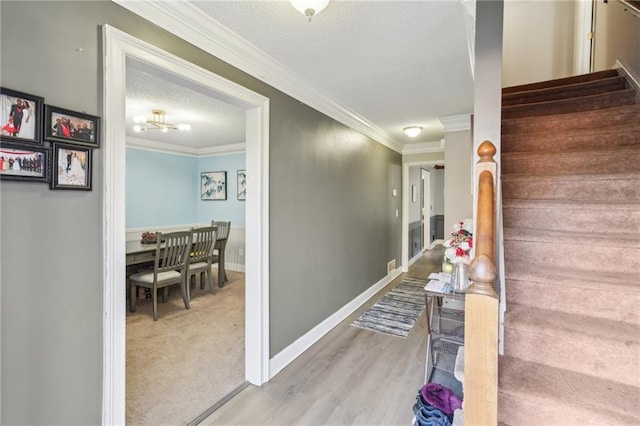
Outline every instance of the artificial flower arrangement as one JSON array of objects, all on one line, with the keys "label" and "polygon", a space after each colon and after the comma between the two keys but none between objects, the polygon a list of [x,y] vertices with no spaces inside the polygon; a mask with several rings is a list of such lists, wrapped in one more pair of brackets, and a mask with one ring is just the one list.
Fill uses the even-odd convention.
[{"label": "artificial flower arrangement", "polygon": [[473,223],[472,219],[465,219],[464,221],[458,222],[452,227],[451,233],[451,237],[443,243],[445,249],[444,256],[452,263],[459,263],[470,264],[472,259],[471,258],[470,253],[473,247]]}]

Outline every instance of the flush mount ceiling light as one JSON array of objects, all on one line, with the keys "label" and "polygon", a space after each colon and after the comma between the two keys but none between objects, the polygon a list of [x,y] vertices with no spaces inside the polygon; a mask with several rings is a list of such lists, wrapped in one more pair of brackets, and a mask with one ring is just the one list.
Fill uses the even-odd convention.
[{"label": "flush mount ceiling light", "polygon": [[422,129],[422,127],[418,126],[408,126],[410,127],[406,127],[402,130],[411,138],[415,138],[418,134],[419,135]]},{"label": "flush mount ceiling light", "polygon": [[136,124],[133,129],[136,132],[143,132],[149,130],[159,130],[164,133],[166,133],[170,130],[178,130],[187,131],[191,130],[191,126],[188,124],[173,124],[165,122],[165,110],[154,109],[152,112],[152,119],[145,119],[145,117],[138,117],[134,118],[134,122],[143,124]]},{"label": "flush mount ceiling light", "polygon": [[304,15],[308,17],[309,22],[311,22],[312,17],[319,13],[321,11],[329,4],[329,0],[289,0],[295,9],[299,11]]}]

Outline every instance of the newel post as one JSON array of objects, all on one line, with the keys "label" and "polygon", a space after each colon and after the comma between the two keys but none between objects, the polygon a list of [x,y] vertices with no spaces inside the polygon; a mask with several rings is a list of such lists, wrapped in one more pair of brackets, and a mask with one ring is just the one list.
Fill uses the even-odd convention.
[{"label": "newel post", "polygon": [[472,285],[467,289],[467,293],[475,293],[497,298],[498,296],[494,287],[497,276],[495,265],[495,189],[497,165],[494,159],[496,149],[492,142],[484,140],[477,151],[480,158],[476,166],[476,172],[479,176],[478,185],[476,231],[474,235],[475,257],[470,266],[469,273]]}]

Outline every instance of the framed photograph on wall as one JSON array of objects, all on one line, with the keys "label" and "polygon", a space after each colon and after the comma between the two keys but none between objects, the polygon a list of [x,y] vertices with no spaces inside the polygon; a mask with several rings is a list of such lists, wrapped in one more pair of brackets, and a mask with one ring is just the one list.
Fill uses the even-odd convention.
[{"label": "framed photograph on wall", "polygon": [[50,149],[43,146],[37,146],[25,144],[2,144],[0,147],[0,179],[5,180],[39,182],[49,183],[50,179]]},{"label": "framed photograph on wall", "polygon": [[246,170],[238,170],[237,173],[237,199],[242,201],[246,200]]},{"label": "framed photograph on wall", "polygon": [[84,190],[92,191],[92,149],[74,145],[53,143],[53,154],[52,175],[50,185],[50,189],[55,190],[61,189]]},{"label": "framed photograph on wall", "polygon": [[53,141],[96,148],[99,148],[100,122],[100,118],[96,116],[64,109],[46,104],[44,110],[45,121],[44,128],[45,139],[49,141]]},{"label": "framed photograph on wall", "polygon": [[11,89],[0,87],[0,139],[4,142],[10,142],[22,144],[27,143],[43,145],[41,134],[44,99],[41,97],[20,92]]},{"label": "framed photograph on wall", "polygon": [[226,171],[217,171],[215,172],[205,172],[201,173],[200,187],[201,197],[202,200],[227,200],[226,181]]}]

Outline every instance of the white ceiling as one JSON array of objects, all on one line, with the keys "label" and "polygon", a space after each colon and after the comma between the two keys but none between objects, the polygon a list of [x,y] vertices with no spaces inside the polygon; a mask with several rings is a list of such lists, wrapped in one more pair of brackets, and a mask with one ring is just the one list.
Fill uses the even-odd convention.
[{"label": "white ceiling", "polygon": [[[333,1],[310,22],[286,1],[193,1],[174,3],[151,2],[154,8],[169,7],[171,19],[189,18],[191,30],[202,30],[203,34],[215,27],[243,38],[243,52],[252,51],[256,68],[269,67],[264,79],[271,84],[268,77],[275,66],[280,68],[281,74],[295,77],[298,90],[301,82],[313,93],[319,93],[379,130],[400,146],[441,140],[444,127],[439,119],[471,114],[473,107],[473,85],[468,42],[473,22],[473,2],[452,0],[394,1]],[[182,143],[196,148],[242,142],[244,135],[244,112],[215,99],[213,93],[207,93],[196,87],[183,88],[186,82],[168,73],[133,63],[127,69],[127,119],[141,112],[149,115],[152,108],[166,109],[168,122],[189,121],[193,130]],[[413,140],[404,135],[402,128],[411,125],[423,126],[425,131]],[[289,94],[285,81],[273,85]],[[171,141],[182,135],[162,134]],[[149,137],[150,131],[132,135],[138,137]],[[117,2],[135,11],[125,0]]]}]

